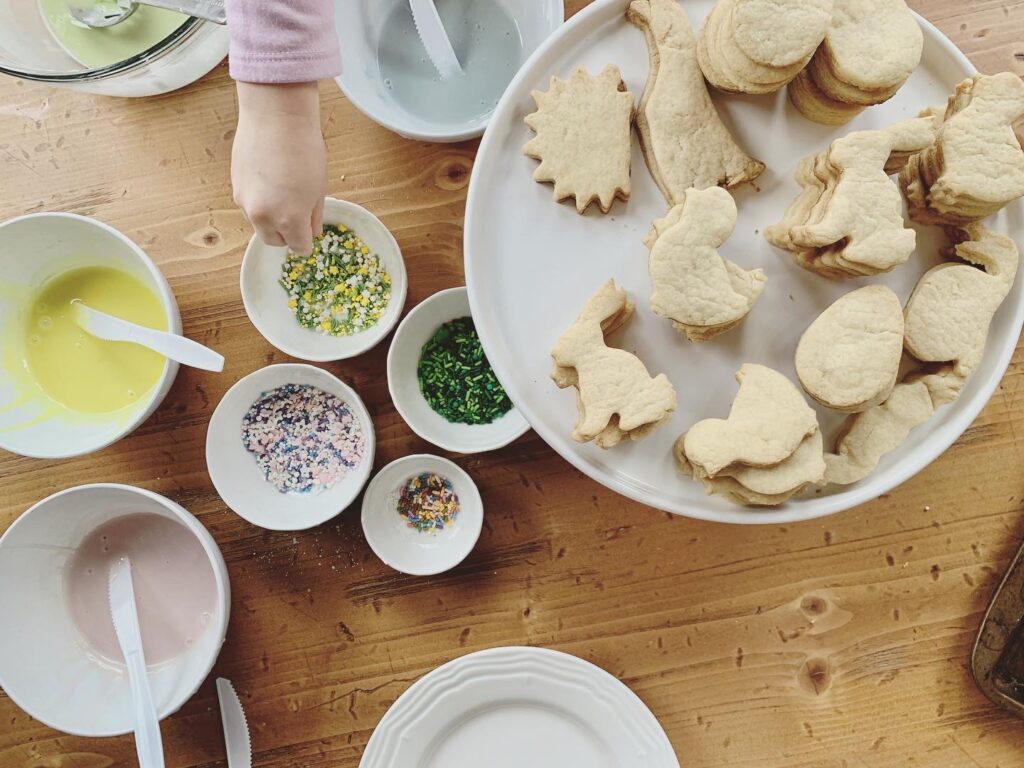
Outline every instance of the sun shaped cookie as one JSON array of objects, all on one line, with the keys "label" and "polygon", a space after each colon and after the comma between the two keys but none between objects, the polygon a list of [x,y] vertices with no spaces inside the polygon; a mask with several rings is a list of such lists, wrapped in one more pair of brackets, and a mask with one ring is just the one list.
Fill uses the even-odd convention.
[{"label": "sun shaped cookie", "polygon": [[555,201],[575,198],[577,212],[583,213],[592,202],[597,202],[602,212],[609,212],[615,198],[628,200],[630,192],[631,127],[633,114],[633,97],[626,89],[617,66],[609,65],[595,77],[579,67],[567,81],[552,77],[548,91],[533,91],[531,95],[538,109],[526,117],[525,122],[537,135],[523,147],[524,154],[541,162],[532,175],[540,183],[553,183]]}]

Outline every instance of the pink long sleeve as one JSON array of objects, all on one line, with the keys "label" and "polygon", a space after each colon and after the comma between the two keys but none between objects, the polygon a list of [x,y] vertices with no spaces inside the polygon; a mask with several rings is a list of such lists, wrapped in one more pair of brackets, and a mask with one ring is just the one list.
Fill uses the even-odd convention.
[{"label": "pink long sleeve", "polygon": [[234,79],[245,82],[264,83],[289,83],[314,81],[338,75],[342,69],[335,26],[333,0],[225,0],[230,38],[230,73]]}]

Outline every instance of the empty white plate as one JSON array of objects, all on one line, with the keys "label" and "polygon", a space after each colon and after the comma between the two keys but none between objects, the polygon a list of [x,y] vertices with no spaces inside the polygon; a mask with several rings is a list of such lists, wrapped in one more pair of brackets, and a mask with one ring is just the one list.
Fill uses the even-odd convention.
[{"label": "empty white plate", "polygon": [[365,749],[359,768],[525,768],[680,768],[672,746],[653,714],[623,683],[595,665],[571,655],[541,648],[507,647],[471,653],[439,667],[410,686],[383,717]]}]

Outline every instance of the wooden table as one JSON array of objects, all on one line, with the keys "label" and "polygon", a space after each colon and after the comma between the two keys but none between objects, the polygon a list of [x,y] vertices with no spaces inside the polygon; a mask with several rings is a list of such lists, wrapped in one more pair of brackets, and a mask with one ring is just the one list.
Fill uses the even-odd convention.
[{"label": "wooden table", "polygon": [[[251,722],[256,765],[354,768],[378,719],[415,678],[455,656],[496,645],[527,644],[557,648],[591,660],[629,684],[663,723],[685,768],[887,768],[1016,768],[1024,764],[1024,724],[992,707],[975,688],[967,672],[970,648],[992,589],[1024,535],[1024,400],[1024,359],[1019,351],[990,405],[950,450],[917,477],[871,504],[817,522],[775,527],[728,527],[671,516],[625,500],[574,471],[532,433],[503,451],[458,459],[481,486],[488,515],[478,547],[461,568],[437,578],[404,577],[381,564],[365,544],[355,511],[308,533],[273,533],[255,528],[228,511],[214,491],[203,462],[206,424],[222,394],[241,375],[286,358],[262,339],[244,315],[238,288],[238,266],[251,231],[231,200],[228,168],[235,113],[232,85],[224,67],[181,93],[139,101],[100,98],[8,80],[0,81],[0,219],[32,211],[62,210],[97,216],[129,234],[156,259],[179,297],[186,334],[225,353],[228,367],[222,376],[183,370],[160,411],[128,439],[91,457],[53,463],[0,454],[0,532],[40,497],[76,484],[103,481],[132,483],[167,495],[195,513],[217,538],[229,566],[234,595],[231,625],[214,673],[236,682]],[[367,205],[394,231],[411,274],[408,308],[437,290],[462,283],[462,215],[476,144],[431,145],[405,141],[364,119],[329,82],[321,89],[333,194]],[[911,3],[955,41],[982,71],[1024,70],[1024,0],[917,0]],[[15,768],[103,768],[135,762],[130,738],[92,740],[65,736],[36,723],[0,693],[0,766]],[[373,414],[378,436],[377,465],[432,447],[412,435],[389,401],[384,374],[386,343],[357,360],[325,366],[355,386]],[[213,681],[163,725],[169,767],[225,765]]]}]

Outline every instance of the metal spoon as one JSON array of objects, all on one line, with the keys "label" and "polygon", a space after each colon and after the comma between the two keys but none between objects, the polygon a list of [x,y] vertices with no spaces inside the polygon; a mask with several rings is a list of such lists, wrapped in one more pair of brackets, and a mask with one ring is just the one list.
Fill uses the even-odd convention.
[{"label": "metal spoon", "polygon": [[80,27],[100,29],[110,27],[122,22],[131,16],[140,4],[173,11],[186,15],[220,24],[226,24],[226,14],[223,0],[140,0],[114,0],[89,7],[80,7],[71,0],[68,7],[72,22]]}]

